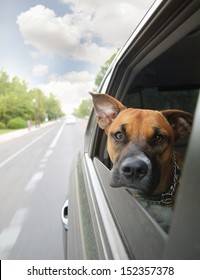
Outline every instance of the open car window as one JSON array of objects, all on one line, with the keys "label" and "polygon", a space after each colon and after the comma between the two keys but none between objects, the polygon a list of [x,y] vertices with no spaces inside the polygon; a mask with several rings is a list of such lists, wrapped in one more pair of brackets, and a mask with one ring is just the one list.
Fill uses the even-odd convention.
[{"label": "open car window", "polygon": [[[107,86],[102,86],[103,92],[109,93],[120,100],[126,107],[140,108],[157,110],[172,109],[180,109],[194,114],[199,94],[200,84],[200,51],[200,30],[199,26],[192,26],[187,31],[183,31],[182,38],[179,31],[174,32],[175,43],[173,44],[170,37],[169,42],[165,39],[165,46],[161,42],[159,55],[156,55],[156,50],[152,50],[144,56],[142,60],[136,65],[132,57],[133,51],[119,63],[118,72],[119,77],[115,74],[117,81],[117,89],[112,80],[109,84],[110,76],[105,82]],[[91,155],[107,201],[130,258],[143,259],[158,259],[162,256],[170,231],[171,219],[172,221],[175,209],[158,205],[152,207],[147,203],[137,200],[132,196],[131,191],[125,188],[114,189],[110,187],[109,183],[110,179],[110,171],[112,167],[106,148],[107,137],[103,131],[97,127],[94,133],[97,140],[92,149]],[[189,139],[182,139],[176,143],[175,150],[184,155],[186,154]],[[144,239],[146,244],[141,245]],[[166,45],[170,46],[166,50]]]}]

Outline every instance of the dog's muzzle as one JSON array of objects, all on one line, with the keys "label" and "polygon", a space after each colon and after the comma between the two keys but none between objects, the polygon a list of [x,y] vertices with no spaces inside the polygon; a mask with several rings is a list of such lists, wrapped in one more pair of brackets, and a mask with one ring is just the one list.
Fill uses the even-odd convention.
[{"label": "dog's muzzle", "polygon": [[148,202],[152,204],[163,205],[174,205],[174,196],[176,192],[177,185],[179,181],[180,175],[180,170],[176,160],[175,154],[173,154],[172,164],[173,168],[173,175],[172,182],[168,190],[160,195],[156,196],[152,196],[151,194],[160,179],[160,172],[158,166],[154,166],[150,160],[143,154],[134,156],[119,160],[119,162],[113,168],[111,174],[111,178],[110,185],[115,188],[120,187],[124,187],[131,188],[130,192],[136,197],[141,200]]},{"label": "dog's muzzle", "polygon": [[132,158],[127,158],[126,161],[125,159],[121,165],[121,172],[124,177],[128,179],[130,178],[134,181],[142,180],[147,174],[148,172],[148,166],[143,160],[139,159],[132,160]]},{"label": "dog's muzzle", "polygon": [[152,176],[152,166],[151,162],[147,156],[142,153],[139,155],[135,155],[120,159],[117,163],[113,168],[111,174],[111,178],[110,185],[113,187],[122,187],[122,186],[136,189],[147,194],[150,192],[150,184]]}]

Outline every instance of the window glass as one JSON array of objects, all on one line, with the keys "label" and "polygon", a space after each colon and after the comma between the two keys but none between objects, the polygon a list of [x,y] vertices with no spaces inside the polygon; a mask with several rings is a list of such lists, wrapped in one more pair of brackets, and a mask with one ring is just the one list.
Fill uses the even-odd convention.
[{"label": "window glass", "polygon": [[174,109],[178,109],[186,111],[192,113],[194,113],[199,91],[199,88],[187,88],[161,87],[145,88],[137,87],[125,97],[124,103],[127,107],[140,108],[156,110]]},{"label": "window glass", "polygon": [[[159,110],[176,109],[183,110],[192,114],[194,114],[199,93],[199,88],[195,87],[189,87],[185,88],[179,87],[162,87],[144,88],[138,87],[128,94],[127,94],[124,100],[124,104],[128,107],[148,109],[155,110]],[[188,142],[188,138],[180,138],[175,144],[175,150],[183,155],[185,155]]]}]

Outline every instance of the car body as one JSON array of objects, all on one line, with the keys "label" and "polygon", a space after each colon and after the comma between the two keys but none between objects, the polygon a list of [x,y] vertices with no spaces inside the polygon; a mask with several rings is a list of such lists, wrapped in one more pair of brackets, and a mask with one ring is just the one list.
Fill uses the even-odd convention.
[{"label": "car body", "polygon": [[176,204],[170,215],[170,224],[167,230],[157,218],[135,199],[126,188],[112,189],[109,184],[111,164],[106,149],[106,134],[98,127],[94,109],[89,118],[84,141],[84,145],[74,161],[71,172],[67,200],[62,210],[62,217],[65,228],[64,233],[66,259],[200,259],[200,190],[199,186],[200,178],[199,166],[200,162],[200,143],[199,139],[200,127],[200,101],[198,101],[200,82],[200,2],[195,0],[190,1],[184,0],[168,0],[166,1],[156,1],[118,54],[107,72],[98,91],[100,93],[107,93],[118,99],[128,107],[145,108],[160,110],[168,108],[181,109],[195,114],[192,132],[189,139],[177,143],[176,150],[186,155],[183,173],[181,179],[181,185]]}]

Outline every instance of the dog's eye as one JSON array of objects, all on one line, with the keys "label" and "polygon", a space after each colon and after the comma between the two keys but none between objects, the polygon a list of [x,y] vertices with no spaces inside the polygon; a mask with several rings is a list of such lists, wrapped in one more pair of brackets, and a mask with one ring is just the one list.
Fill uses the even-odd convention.
[{"label": "dog's eye", "polygon": [[122,133],[120,131],[116,131],[118,132],[114,133],[114,137],[118,140],[121,140],[123,137]]},{"label": "dog's eye", "polygon": [[165,137],[161,134],[157,134],[154,138],[154,142],[157,143],[162,143],[164,141]]}]

